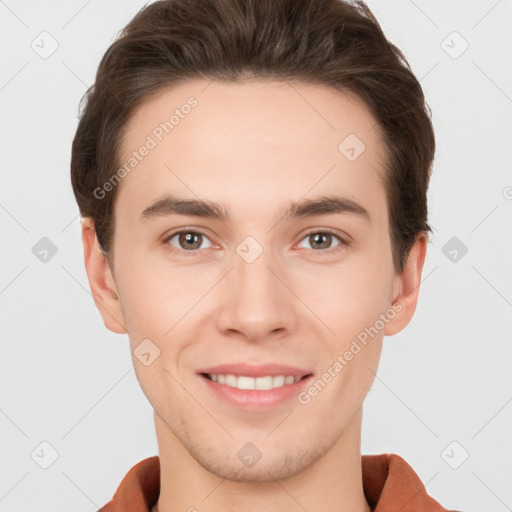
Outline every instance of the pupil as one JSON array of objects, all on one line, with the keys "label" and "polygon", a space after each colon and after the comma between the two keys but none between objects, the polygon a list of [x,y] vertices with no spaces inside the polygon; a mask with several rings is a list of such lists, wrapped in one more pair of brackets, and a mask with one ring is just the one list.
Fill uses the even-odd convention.
[{"label": "pupil", "polygon": [[192,233],[186,233],[184,236],[186,244],[184,245],[189,245],[189,247],[195,243],[197,243],[198,242],[194,240],[198,237],[198,234]]},{"label": "pupil", "polygon": [[[324,238],[328,240],[328,236],[329,237],[331,236],[327,234],[325,235],[320,234],[322,233],[317,233],[313,235],[315,242],[313,243],[320,243],[318,244],[322,245],[322,239],[324,239]],[[323,242],[324,246],[326,242]]]}]

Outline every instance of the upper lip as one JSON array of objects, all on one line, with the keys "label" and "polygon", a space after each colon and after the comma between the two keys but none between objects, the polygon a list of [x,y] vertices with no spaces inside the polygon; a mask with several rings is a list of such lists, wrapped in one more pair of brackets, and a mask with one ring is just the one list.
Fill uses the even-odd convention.
[{"label": "upper lip", "polygon": [[282,375],[286,376],[303,377],[313,372],[295,367],[273,363],[257,365],[252,365],[245,363],[237,363],[235,364],[226,364],[209,367],[198,371],[199,374],[221,374],[226,375],[231,374],[237,376],[248,376],[252,377],[275,376]]}]

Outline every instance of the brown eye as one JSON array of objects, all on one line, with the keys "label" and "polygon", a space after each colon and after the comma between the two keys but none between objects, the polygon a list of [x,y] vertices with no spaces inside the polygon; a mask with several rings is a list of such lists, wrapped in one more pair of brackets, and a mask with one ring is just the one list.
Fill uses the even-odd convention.
[{"label": "brown eye", "polygon": [[[181,231],[175,233],[169,237],[166,241],[168,243],[173,247],[179,250],[186,251],[195,251],[206,247],[202,247],[204,241],[209,239],[201,233],[193,231]],[[171,240],[177,239],[177,245],[173,244]]]},{"label": "brown eye", "polygon": [[311,245],[315,248],[324,249],[330,248],[330,246],[332,242],[332,235],[328,234],[316,233],[312,235],[309,235],[309,240],[313,242],[312,243]]},{"label": "brown eye", "polygon": [[[334,251],[342,247],[341,246],[346,245],[341,237],[329,231],[322,231],[319,230],[308,233],[302,240],[307,240],[309,244],[311,249],[316,250],[316,252],[329,252]],[[337,238],[338,242],[334,246],[333,243]]]}]

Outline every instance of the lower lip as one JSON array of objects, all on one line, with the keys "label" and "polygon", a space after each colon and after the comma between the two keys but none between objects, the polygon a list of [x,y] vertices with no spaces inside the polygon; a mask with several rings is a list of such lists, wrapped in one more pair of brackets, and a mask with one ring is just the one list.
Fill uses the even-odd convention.
[{"label": "lower lip", "polygon": [[307,376],[296,382],[276,388],[268,390],[244,390],[218,383],[209,379],[203,375],[198,375],[213,393],[233,406],[241,409],[255,411],[265,410],[278,405],[297,396],[302,389],[309,384],[312,375]]}]

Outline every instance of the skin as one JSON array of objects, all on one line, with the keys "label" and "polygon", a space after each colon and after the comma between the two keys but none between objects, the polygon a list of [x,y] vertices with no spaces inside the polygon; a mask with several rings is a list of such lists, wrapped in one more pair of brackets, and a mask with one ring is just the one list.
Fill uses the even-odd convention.
[{"label": "skin", "polygon": [[[372,115],[358,98],[317,85],[254,81],[232,84],[194,80],[164,90],[141,105],[130,120],[123,141],[123,162],[170,113],[194,95],[199,104],[120,183],[116,201],[113,270],[99,249],[91,219],[83,218],[82,229],[86,270],[93,296],[107,328],[119,334],[128,333],[135,371],[143,391],[153,408],[161,468],[161,492],[155,512],[173,512],[194,507],[202,512],[355,511],[370,511],[362,486],[360,440],[363,402],[374,380],[384,337],[400,332],[409,322],[415,311],[426,250],[426,235],[419,236],[400,275],[393,270],[385,189],[381,177],[385,155],[381,134]],[[307,406],[294,399],[263,412],[236,410],[210,392],[195,372],[210,365],[238,362],[275,362],[310,369],[318,378],[345,352],[360,332],[371,325],[395,303],[403,307]],[[230,222],[180,215],[159,216],[142,223],[140,213],[168,192],[222,203],[232,216]],[[335,193],[351,198],[369,211],[371,223],[352,213],[330,214],[282,221],[279,214],[291,201]],[[341,141],[351,132],[364,142],[366,150],[351,163],[337,148]],[[263,253],[250,265],[236,253],[236,247],[249,235],[263,247]],[[159,347],[160,357],[146,367],[132,353],[146,337]],[[192,252],[177,236],[166,242],[162,236],[183,228],[203,233]],[[263,455],[250,469],[238,460],[237,451],[250,440]],[[341,237],[327,240],[325,248],[341,249],[331,254],[323,254],[322,243],[307,233],[314,228],[336,230]]]}]

